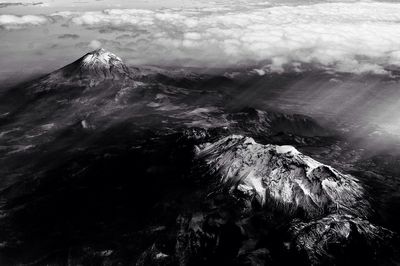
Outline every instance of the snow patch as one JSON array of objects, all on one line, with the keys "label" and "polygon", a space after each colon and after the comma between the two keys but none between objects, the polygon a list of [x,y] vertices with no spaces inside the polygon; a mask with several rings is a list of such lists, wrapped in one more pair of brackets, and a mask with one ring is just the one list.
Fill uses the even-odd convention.
[{"label": "snow patch", "polygon": [[82,61],[84,66],[91,67],[95,65],[101,65],[109,67],[117,62],[118,62],[122,64],[122,59],[112,53],[108,52],[102,48],[86,55],[83,59]]},{"label": "snow patch", "polygon": [[276,151],[279,153],[283,154],[287,153],[291,153],[291,154],[295,155],[299,154],[299,152],[295,147],[288,145],[284,145],[282,146],[276,146]]}]

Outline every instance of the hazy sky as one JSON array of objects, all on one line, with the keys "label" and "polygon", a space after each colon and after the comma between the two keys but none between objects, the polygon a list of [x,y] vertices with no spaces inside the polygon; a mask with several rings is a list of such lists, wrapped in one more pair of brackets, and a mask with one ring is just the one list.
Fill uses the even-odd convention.
[{"label": "hazy sky", "polygon": [[224,1],[172,0],[157,1],[145,0],[126,1],[118,0],[84,0],[78,1],[42,0],[32,1],[5,0],[0,2],[0,82],[15,80],[15,73],[20,78],[36,73],[46,73],[73,61],[89,51],[101,46],[117,54],[129,64],[187,65],[204,67],[246,65],[254,64],[267,71],[283,71],[286,67],[300,71],[305,64],[329,69],[333,71],[362,73],[367,72],[386,74],[389,69],[397,68],[400,64],[400,4],[395,1],[273,1],[251,0]]}]

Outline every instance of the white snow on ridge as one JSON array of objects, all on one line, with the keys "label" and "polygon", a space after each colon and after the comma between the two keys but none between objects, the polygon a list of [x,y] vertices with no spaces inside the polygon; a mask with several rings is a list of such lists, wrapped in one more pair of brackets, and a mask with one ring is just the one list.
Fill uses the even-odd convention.
[{"label": "white snow on ridge", "polygon": [[221,182],[229,185],[247,194],[256,196],[263,205],[270,199],[278,205],[284,205],[290,209],[302,209],[311,216],[323,213],[327,210],[354,214],[358,216],[366,216],[369,208],[368,202],[364,198],[364,190],[358,183],[357,179],[352,176],[341,173],[333,168],[320,163],[307,156],[300,153],[293,146],[262,145],[250,138],[237,135],[233,135],[212,143],[203,144],[197,148],[197,156],[209,166],[211,173],[215,174],[220,177]]},{"label": "white snow on ridge", "polygon": [[122,59],[112,53],[107,51],[102,48],[101,48],[86,55],[83,59],[83,65],[89,67],[98,66],[100,65],[108,67],[116,63],[121,64],[123,64]]},{"label": "white snow on ridge", "polygon": [[276,151],[279,153],[290,153],[294,155],[299,154],[298,150],[292,146],[288,145],[285,145],[281,146],[276,146]]}]

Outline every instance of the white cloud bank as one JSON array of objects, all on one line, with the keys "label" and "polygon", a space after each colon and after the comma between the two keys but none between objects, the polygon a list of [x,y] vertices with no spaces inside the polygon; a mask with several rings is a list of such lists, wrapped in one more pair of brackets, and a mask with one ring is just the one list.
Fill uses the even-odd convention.
[{"label": "white cloud bank", "polygon": [[0,27],[10,30],[11,29],[17,29],[24,28],[28,26],[36,26],[45,24],[51,21],[48,17],[40,15],[24,15],[20,16],[14,15],[0,15]]},{"label": "white cloud bank", "polygon": [[[0,25],[8,27],[22,23],[33,25],[44,23],[55,17],[61,18],[72,24],[106,32],[123,31],[124,37],[130,30],[132,38],[124,41],[117,49],[129,51],[129,60],[137,63],[172,64],[184,63],[200,66],[228,66],[263,62],[268,70],[281,71],[285,68],[297,69],[306,65],[312,65],[344,72],[364,72],[385,73],[388,68],[400,66],[400,4],[377,2],[356,2],[354,3],[322,3],[310,5],[271,6],[265,5],[225,6],[191,9],[164,9],[156,10],[118,9],[88,12],[62,12],[51,15],[47,18],[31,16],[16,17],[0,15]],[[108,39],[106,35],[100,38]]]}]

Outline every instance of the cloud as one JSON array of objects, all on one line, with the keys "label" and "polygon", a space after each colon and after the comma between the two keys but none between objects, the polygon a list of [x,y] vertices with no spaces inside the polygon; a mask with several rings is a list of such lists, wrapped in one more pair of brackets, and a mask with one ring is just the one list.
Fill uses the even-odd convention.
[{"label": "cloud", "polygon": [[132,35],[130,34],[123,34],[118,36],[115,38],[119,40],[124,39],[128,39],[128,40],[132,38]]},{"label": "cloud", "polygon": [[62,34],[64,35],[59,35],[58,38],[61,39],[79,39],[80,36],[76,34]]},{"label": "cloud", "polygon": [[42,25],[48,23],[51,19],[45,16],[39,15],[25,15],[21,16],[15,15],[0,15],[0,26],[5,29],[17,29],[24,28],[30,26],[37,26]]},{"label": "cloud", "polygon": [[93,49],[97,49],[101,47],[102,45],[102,43],[100,41],[96,40],[92,40],[88,45],[89,48]]},{"label": "cloud", "polygon": [[12,3],[7,2],[3,3],[0,3],[0,8],[5,8],[11,6],[20,6],[24,4],[22,3],[17,3],[19,2],[15,3]]},{"label": "cloud", "polygon": [[[30,19],[11,15],[0,15],[0,25],[9,28],[43,24],[52,22],[84,28],[89,31],[96,31],[98,40],[104,39],[101,43],[109,45],[123,51],[132,51],[123,55],[128,62],[136,64],[165,64],[172,65],[183,64],[203,67],[249,65],[257,65],[258,70],[279,72],[289,69],[299,71],[309,66],[344,72],[354,72],[358,73],[371,72],[381,74],[394,67],[400,67],[400,3],[370,2],[322,3],[303,5],[286,5],[253,1],[254,3],[246,5],[223,5],[200,8],[144,10],[134,9],[110,9],[102,11],[63,11],[46,16],[34,16]],[[112,41],[116,38],[114,33],[118,33],[120,44],[112,44],[106,40]],[[93,41],[89,47],[98,47],[100,43]]]},{"label": "cloud", "polygon": [[386,67],[392,64],[399,65],[400,37],[400,4],[391,3],[357,2],[355,3],[327,3],[299,6],[264,6],[256,5],[238,9],[234,8],[174,9],[153,10],[121,9],[64,14],[71,23],[93,29],[97,29],[104,33],[114,31],[145,32],[138,37],[133,37],[128,48],[134,49],[138,52],[132,55],[134,61],[148,63],[164,63],[168,64],[183,62],[201,66],[210,66],[265,63],[264,69],[271,71],[282,71],[288,67],[298,67],[302,65],[312,65],[344,72],[367,72],[384,73]]},{"label": "cloud", "polygon": [[0,4],[0,8],[5,8],[15,6],[43,6],[46,5],[42,2],[32,2],[28,3],[18,2],[1,2]]}]

